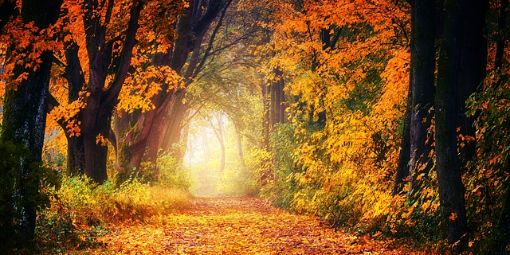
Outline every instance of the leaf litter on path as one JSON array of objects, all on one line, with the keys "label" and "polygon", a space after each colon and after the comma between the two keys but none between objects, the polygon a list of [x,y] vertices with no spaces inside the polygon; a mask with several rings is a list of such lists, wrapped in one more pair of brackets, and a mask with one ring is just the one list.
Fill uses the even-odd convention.
[{"label": "leaf litter on path", "polygon": [[100,239],[105,245],[99,248],[83,251],[88,254],[322,254],[413,254],[412,250],[404,245],[398,245],[388,240],[375,240],[365,236],[359,237],[340,230],[336,230],[321,222],[317,217],[293,214],[273,207],[258,198],[194,198],[189,208],[171,214],[161,215],[152,218],[143,223],[131,225],[108,226],[112,231]]}]

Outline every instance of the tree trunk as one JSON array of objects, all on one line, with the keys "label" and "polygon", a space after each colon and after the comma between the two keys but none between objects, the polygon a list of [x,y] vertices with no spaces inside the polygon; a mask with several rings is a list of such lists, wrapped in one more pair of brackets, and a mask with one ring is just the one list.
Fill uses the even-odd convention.
[{"label": "tree trunk", "polygon": [[[116,57],[111,54],[113,43],[106,38],[107,30],[100,17],[93,14],[100,8],[96,2],[84,6],[83,18],[85,26],[85,35],[89,64],[89,81],[85,88],[88,95],[84,98],[85,106],[76,117],[76,121],[80,124],[82,143],[78,141],[73,149],[72,157],[76,156],[79,160],[84,159],[84,173],[95,182],[102,183],[107,179],[107,143],[111,130],[111,121],[114,109],[118,101],[119,94],[129,71],[139,25],[139,16],[144,6],[144,0],[135,0],[130,8],[128,24],[122,42],[121,50]],[[76,50],[66,49],[66,57],[69,65],[76,65],[75,68],[66,68],[66,78],[73,88],[82,88],[77,85],[84,82],[83,72],[79,61],[72,61],[78,58]],[[108,76],[113,73],[107,85]],[[108,64],[115,61],[114,67]],[[83,166],[80,161],[77,167]],[[104,19],[109,20],[110,16]]]},{"label": "tree trunk", "polygon": [[285,107],[284,84],[283,75],[280,70],[275,70],[274,73],[278,80],[271,83],[269,87],[270,93],[270,124],[271,128],[277,124],[284,123],[286,119]]},{"label": "tree trunk", "polygon": [[[220,158],[220,163],[219,170],[222,174],[223,173],[225,168],[225,162],[226,154],[224,140],[224,128],[223,123],[222,116],[223,115],[219,114],[212,120],[210,120],[211,127],[213,130],[217,138],[220,145],[220,153],[221,151]],[[213,120],[216,119],[218,126],[216,127],[213,122]]]},{"label": "tree trunk", "polygon": [[87,107],[82,112],[82,128],[83,146],[78,153],[83,153],[85,160],[85,174],[97,183],[101,183],[107,180],[107,170],[106,166],[107,162],[107,146],[105,143],[110,131],[111,119],[111,109],[107,107],[101,107],[101,101],[98,97],[90,96],[87,101]]},{"label": "tree trunk", "polygon": [[148,138],[147,151],[143,160],[155,162],[159,152],[161,150],[167,153],[173,153],[173,146],[177,144],[180,141],[184,118],[186,116],[187,106],[182,101],[184,94],[182,93],[176,93],[173,97],[171,102],[168,108],[156,117],[151,131]]},{"label": "tree trunk", "polygon": [[465,190],[461,177],[461,169],[457,152],[456,117],[459,111],[458,96],[461,88],[459,75],[461,70],[461,48],[458,46],[462,39],[462,20],[463,0],[446,0],[444,8],[445,11],[443,36],[440,40],[440,53],[438,67],[438,78],[436,90],[435,110],[436,124],[435,136],[436,142],[436,159],[442,220],[444,225],[446,226],[448,241],[454,250],[458,252],[466,249],[468,237],[467,234],[467,223],[465,207],[465,200],[464,196]]},{"label": "tree trunk", "polygon": [[2,141],[10,141],[27,149],[30,153],[19,158],[19,163],[14,183],[14,190],[13,199],[14,213],[12,221],[14,223],[15,239],[22,243],[26,243],[32,240],[34,236],[36,209],[37,205],[34,200],[38,192],[37,170],[30,166],[33,164],[40,164],[43,144],[46,119],[47,107],[48,85],[50,76],[51,62],[51,52],[45,52],[41,58],[42,62],[38,71],[30,73],[28,78],[15,90],[9,90],[6,94],[4,104],[4,113]]},{"label": "tree trunk", "polygon": [[261,85],[262,92],[263,108],[264,115],[263,113],[263,121],[262,125],[263,131],[263,147],[267,150],[269,151],[270,147],[270,98],[269,89],[267,85],[263,83]]},{"label": "tree trunk", "polygon": [[413,176],[412,188],[411,192],[415,192],[420,186],[416,181],[417,175],[421,173],[428,173],[433,165],[429,155],[431,148],[430,140],[427,144],[427,135],[431,124],[432,118],[431,109],[434,103],[435,57],[435,24],[429,20],[435,20],[435,1],[425,0],[417,0],[413,2],[411,13],[412,20],[411,51],[411,70],[412,74],[411,81],[411,110],[410,133],[410,148],[409,171]]},{"label": "tree trunk", "polygon": [[85,161],[86,161],[84,153],[84,145],[83,136],[81,135],[77,137],[67,137],[67,168],[69,174],[77,176],[85,174]]},{"label": "tree trunk", "polygon": [[174,146],[178,144],[182,141],[183,134],[182,129],[188,123],[185,123],[188,111],[189,105],[183,103],[182,98],[180,97],[175,100],[174,105],[171,111],[166,118],[166,123],[164,138],[161,142],[160,148],[165,152],[170,153],[175,153],[175,156],[179,158],[183,156],[182,151],[180,148],[176,151]]},{"label": "tree trunk", "polygon": [[220,153],[221,151],[220,161],[219,172],[222,173],[224,172],[225,166],[225,160],[226,156],[224,140],[222,136],[218,137],[218,140],[220,144]]},{"label": "tree trunk", "polygon": [[[7,91],[4,98],[3,121],[1,138],[3,142],[8,141],[25,148],[28,152],[17,159],[18,166],[14,175],[5,178],[14,178],[12,182],[6,179],[7,182],[13,183],[12,205],[6,205],[12,208],[12,218],[4,219],[7,225],[12,225],[13,234],[7,237],[14,239],[18,245],[24,245],[33,240],[34,236],[39,182],[38,168],[33,164],[40,164],[44,140],[49,91],[48,90],[52,61],[52,52],[46,50],[40,57],[40,64],[37,70],[27,70],[20,66],[16,67],[16,73],[28,72],[28,76],[16,89]],[[34,22],[38,28],[46,28],[57,20],[60,10],[61,1],[23,0],[21,14],[25,23]],[[39,10],[47,10],[42,12]]]},{"label": "tree trunk", "polygon": [[474,140],[475,136],[474,117],[468,117],[466,114],[466,101],[481,85],[486,75],[487,55],[487,40],[485,30],[486,26],[485,17],[488,6],[488,1],[476,0],[464,0],[462,14],[462,37],[457,45],[461,49],[460,58],[460,84],[457,102],[459,106],[457,117],[457,124],[460,128],[461,135],[473,138],[464,141],[464,145],[460,150],[461,167],[464,168],[469,160],[475,156],[476,145]]},{"label": "tree trunk", "polygon": [[[72,102],[79,99],[79,94],[83,87],[85,82],[79,59],[79,48],[78,44],[74,42],[71,42],[66,44],[65,55],[67,64],[65,68],[65,75],[69,85],[68,94],[68,102]],[[85,172],[85,159],[83,149],[83,136],[70,135],[67,130],[66,123],[60,122],[59,123],[66,135],[67,141],[67,167],[69,175],[83,175]],[[81,113],[78,113],[76,119],[81,119]]]},{"label": "tree trunk", "polygon": [[184,158],[187,152],[188,148],[188,143],[189,137],[190,127],[189,123],[186,123],[183,128],[182,133],[182,139],[183,147],[181,151],[180,152],[180,156],[178,159],[178,165],[181,166],[184,164]]},{"label": "tree trunk", "polygon": [[240,162],[241,167],[244,169],[246,168],[245,160],[244,159],[243,142],[243,137],[241,132],[237,126],[235,126],[236,134],[236,138],[238,155]]},{"label": "tree trunk", "polygon": [[405,114],[404,115],[404,119],[402,135],[401,145],[398,162],[397,169],[395,176],[393,189],[392,192],[393,195],[397,195],[400,191],[401,192],[404,186],[404,181],[409,175],[409,165],[408,165],[410,157],[410,132],[411,110],[411,102],[410,89],[409,91],[408,100]]},{"label": "tree trunk", "polygon": [[125,114],[119,117],[116,123],[116,131],[120,138],[118,141],[118,154],[117,159],[119,167],[119,170],[117,178],[121,182],[125,180],[139,168],[145,154],[147,146],[147,140],[152,128],[158,111],[154,110],[146,113],[141,113],[134,116],[131,114]]}]

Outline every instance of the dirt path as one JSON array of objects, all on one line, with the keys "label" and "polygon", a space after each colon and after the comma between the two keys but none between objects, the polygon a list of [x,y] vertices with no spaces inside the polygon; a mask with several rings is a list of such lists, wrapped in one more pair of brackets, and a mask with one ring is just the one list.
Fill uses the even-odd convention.
[{"label": "dirt path", "polygon": [[101,240],[106,243],[105,247],[87,252],[97,254],[151,254],[410,254],[409,249],[401,247],[395,248],[398,244],[389,242],[360,237],[334,230],[313,217],[296,215],[272,207],[258,199],[252,198],[202,198],[193,200],[190,208],[178,213],[157,217],[142,225],[118,226]]}]

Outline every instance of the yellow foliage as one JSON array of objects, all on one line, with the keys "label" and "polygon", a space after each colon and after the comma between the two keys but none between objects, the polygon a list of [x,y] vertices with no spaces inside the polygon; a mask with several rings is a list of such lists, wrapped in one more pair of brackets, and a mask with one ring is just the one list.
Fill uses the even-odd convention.
[{"label": "yellow foliage", "polygon": [[[355,223],[359,221],[371,224],[388,217],[391,222],[401,221],[396,217],[405,198],[391,195],[391,180],[387,176],[396,169],[400,140],[399,128],[406,108],[409,83],[409,62],[410,58],[407,34],[409,30],[408,5],[400,5],[392,1],[372,1],[360,0],[350,1],[325,0],[321,1],[304,1],[302,6],[282,0],[275,9],[274,23],[268,24],[274,31],[271,41],[265,50],[277,53],[266,63],[265,71],[267,79],[272,79],[271,72],[276,68],[281,69],[285,77],[286,93],[295,100],[288,108],[289,118],[294,128],[297,147],[293,152],[296,165],[302,170],[290,176],[297,186],[293,199],[293,207],[299,211],[317,214],[336,223],[343,221]],[[327,119],[320,127],[310,127],[310,123],[317,123],[321,114]],[[329,33],[329,41],[324,41],[324,33]],[[412,214],[409,210],[407,218]]]}]

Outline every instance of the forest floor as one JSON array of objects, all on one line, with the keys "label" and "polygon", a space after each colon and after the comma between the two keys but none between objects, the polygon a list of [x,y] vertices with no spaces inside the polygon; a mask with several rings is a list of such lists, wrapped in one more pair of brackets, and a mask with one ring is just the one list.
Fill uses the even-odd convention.
[{"label": "forest floor", "polygon": [[154,217],[145,222],[129,225],[109,226],[110,232],[99,240],[105,245],[81,252],[87,254],[412,254],[412,250],[398,241],[358,236],[334,229],[312,216],[297,215],[275,208],[257,198],[197,198],[192,200],[189,207],[178,212]]}]

